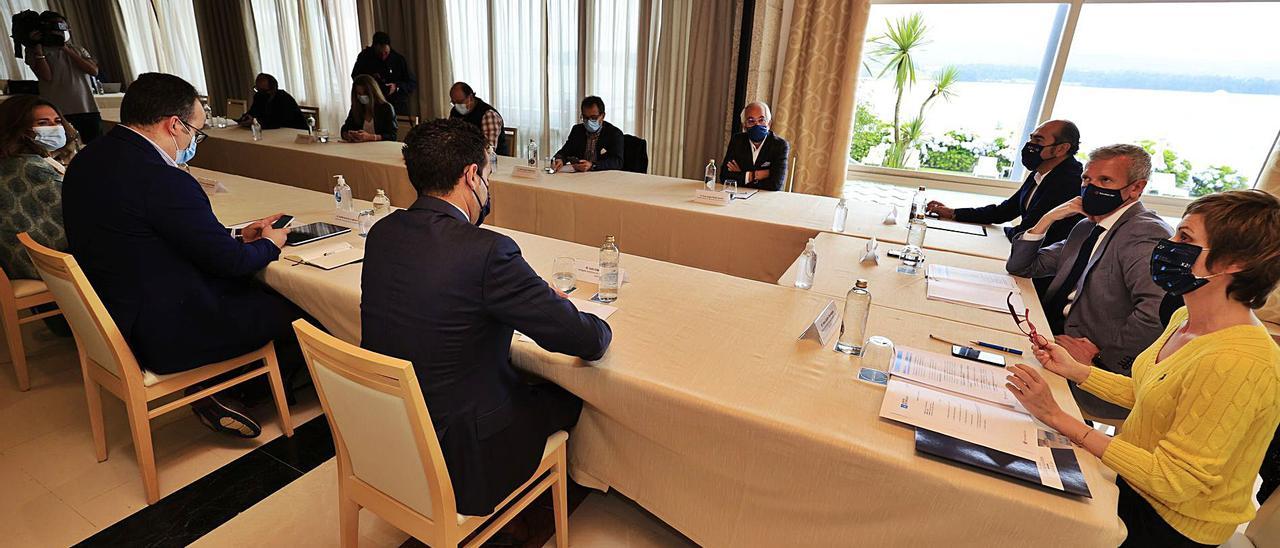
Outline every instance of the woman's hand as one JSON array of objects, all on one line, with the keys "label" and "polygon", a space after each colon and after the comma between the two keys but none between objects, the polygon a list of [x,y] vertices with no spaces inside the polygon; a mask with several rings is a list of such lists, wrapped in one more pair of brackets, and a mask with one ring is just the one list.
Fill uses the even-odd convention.
[{"label": "woman's hand", "polygon": [[1091,370],[1090,366],[1077,362],[1065,348],[1037,334],[1032,338],[1033,352],[1037,360],[1048,370],[1076,383],[1083,383],[1089,375]]},{"label": "woman's hand", "polygon": [[1032,368],[1024,364],[1019,363],[1006,368],[1010,374],[1006,377],[1006,387],[1031,414],[1047,425],[1054,427],[1057,419],[1063,416],[1063,412],[1056,402],[1044,378]]}]

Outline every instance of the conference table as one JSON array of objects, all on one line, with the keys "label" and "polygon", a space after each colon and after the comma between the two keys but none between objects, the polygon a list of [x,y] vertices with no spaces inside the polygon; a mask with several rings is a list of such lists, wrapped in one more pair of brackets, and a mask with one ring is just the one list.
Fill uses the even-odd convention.
[{"label": "conference table", "polygon": [[[795,193],[762,191],[722,207],[693,201],[699,181],[617,171],[582,173],[537,174],[532,178],[516,177],[512,170],[520,160],[502,156],[491,177],[490,188],[495,202],[489,224],[597,247],[610,235],[616,236],[620,248],[627,253],[769,283],[776,281],[811,237],[830,232],[837,198]],[[408,207],[417,197],[408,180],[399,143],[298,143],[302,131],[290,129],[265,130],[261,141],[254,141],[247,128],[205,128],[206,138],[191,165],[322,192],[331,192],[336,174],[343,174],[357,199],[369,200],[382,188],[397,207]],[[899,244],[906,242],[905,202],[891,225],[884,222],[898,196],[885,195],[852,201],[844,233]],[[986,226],[984,237],[931,229],[926,246],[1004,260],[1011,246],[997,227]],[[118,120],[116,111],[103,111],[105,119]]]},{"label": "conference table", "polygon": [[[913,429],[877,417],[884,389],[855,380],[860,360],[797,337],[832,298],[820,292],[799,290],[623,253],[620,265],[629,273],[609,321],[615,337],[604,359],[591,363],[546,351],[532,342],[512,341],[513,365],[554,382],[583,398],[586,406],[570,440],[570,469],[575,480],[591,488],[618,490],[696,542],[705,546],[990,545],[993,540],[1040,546],[1116,546],[1125,532],[1116,514],[1117,494],[1113,475],[1083,450],[1076,449],[1093,498],[1072,497],[915,454]],[[357,344],[360,339],[360,262],[328,271],[276,261],[262,272],[263,281],[306,310],[336,336]],[[231,191],[210,197],[216,214],[227,225],[284,211],[296,216],[295,222],[334,221],[328,194],[194,168],[193,173],[218,180]],[[888,335],[898,344],[944,353],[947,345],[928,339],[930,333],[956,339],[970,337],[1026,349],[1025,337],[1005,331],[916,313],[873,301],[868,331]],[[548,280],[555,257],[596,258],[594,247],[493,226],[519,243],[526,261]],[[1060,377],[1046,375],[1059,401],[1069,413],[1080,416]],[[575,296],[591,296],[595,287],[580,279]],[[340,237],[360,247],[363,238],[349,233]]]},{"label": "conference table", "polygon": [[[95,103],[100,110],[110,110],[114,112],[119,109],[124,93],[106,93],[102,94],[93,94]],[[2,102],[14,96],[15,95],[0,95],[0,102]]]}]

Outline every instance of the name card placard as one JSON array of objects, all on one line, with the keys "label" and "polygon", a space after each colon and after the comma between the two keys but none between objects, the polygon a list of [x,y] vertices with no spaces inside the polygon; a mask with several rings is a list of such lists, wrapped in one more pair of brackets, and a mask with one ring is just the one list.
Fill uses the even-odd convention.
[{"label": "name card placard", "polygon": [[196,177],[197,182],[199,183],[206,194],[210,196],[221,193],[227,193],[230,191],[223,184],[215,179],[200,177]]},{"label": "name card placard", "polygon": [[313,144],[319,142],[318,137],[314,135],[302,134],[298,134],[295,139],[295,143],[300,144]]},{"label": "name card placard", "polygon": [[829,300],[828,302],[815,319],[800,336],[799,339],[811,339],[816,340],[825,348],[840,325],[840,319],[836,309],[834,301]]},{"label": "name card placard", "polygon": [[700,203],[711,205],[726,206],[730,204],[733,196],[729,193],[721,191],[700,189],[695,191],[694,201]]},{"label": "name card placard", "polygon": [[536,166],[522,165],[514,165],[512,173],[512,177],[534,179],[539,178],[539,171]]},{"label": "name card placard", "polygon": [[338,223],[346,223],[354,225],[358,224],[359,220],[358,213],[357,211],[349,211],[341,209],[335,209],[335,218]]}]

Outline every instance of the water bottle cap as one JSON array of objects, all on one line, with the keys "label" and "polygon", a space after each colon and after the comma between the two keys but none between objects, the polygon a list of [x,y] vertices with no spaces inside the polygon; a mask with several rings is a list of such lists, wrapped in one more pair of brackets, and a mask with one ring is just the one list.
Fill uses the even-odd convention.
[{"label": "water bottle cap", "polygon": [[855,283],[855,287],[861,289],[866,289],[868,286],[868,281],[864,279],[857,279]]}]

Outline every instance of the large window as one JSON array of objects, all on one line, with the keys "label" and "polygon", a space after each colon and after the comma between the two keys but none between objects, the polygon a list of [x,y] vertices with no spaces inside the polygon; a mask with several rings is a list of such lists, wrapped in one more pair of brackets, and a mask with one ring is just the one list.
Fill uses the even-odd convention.
[{"label": "large window", "polygon": [[189,82],[202,94],[206,91],[204,68],[196,27],[193,0],[117,0],[122,20],[121,36],[125,42],[125,52],[134,77],[145,72],[163,72],[179,76]]},{"label": "large window", "polygon": [[1077,122],[1082,134],[1082,155],[1093,147],[1120,142],[1141,144],[1153,154],[1157,173],[1148,184],[1148,193],[1185,199],[1221,189],[1252,187],[1280,129],[1280,36],[1272,28],[1280,18],[1280,2],[1090,3],[1086,0],[1067,3],[1041,2],[962,4],[938,0],[924,4],[885,3],[872,6],[857,97],[850,171],[855,177],[909,175],[919,178],[1001,185],[991,180],[1019,180],[1026,175],[1016,158],[1027,133],[1044,119],[1063,118]]},{"label": "large window", "polygon": [[[355,0],[250,0],[259,49],[258,53],[261,70],[276,77],[282,87],[304,105],[318,107],[320,115],[318,122],[321,127],[336,131],[345,118],[350,107],[351,68],[361,48]],[[253,82],[245,82],[246,93]]]}]

